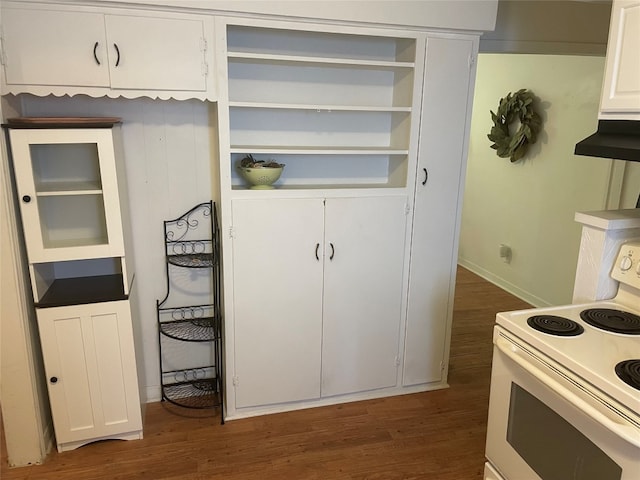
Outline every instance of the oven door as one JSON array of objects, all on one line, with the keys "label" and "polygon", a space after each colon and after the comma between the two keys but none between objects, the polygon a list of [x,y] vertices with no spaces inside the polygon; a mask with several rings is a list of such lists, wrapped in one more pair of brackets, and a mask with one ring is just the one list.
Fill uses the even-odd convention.
[{"label": "oven door", "polygon": [[505,480],[638,480],[640,476],[640,429],[575,384],[575,379],[560,367],[539,354],[523,347],[517,340],[496,326],[494,337],[494,345],[486,452],[487,459]]}]

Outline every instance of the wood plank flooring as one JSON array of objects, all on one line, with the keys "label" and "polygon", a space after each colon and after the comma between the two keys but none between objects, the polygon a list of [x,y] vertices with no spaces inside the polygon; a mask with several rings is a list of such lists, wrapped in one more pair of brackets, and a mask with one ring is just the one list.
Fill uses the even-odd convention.
[{"label": "wood plank flooring", "polygon": [[372,480],[421,479],[446,480],[480,480],[482,476],[492,346],[491,337],[495,314],[499,311],[527,308],[527,304],[463,268],[458,268],[448,389],[231,421],[221,427],[217,418],[157,403],[147,405],[143,441],[100,441],[71,452],[50,454],[43,465],[8,469],[3,440],[0,476],[3,480],[186,480],[227,479],[266,480],[275,479]]}]

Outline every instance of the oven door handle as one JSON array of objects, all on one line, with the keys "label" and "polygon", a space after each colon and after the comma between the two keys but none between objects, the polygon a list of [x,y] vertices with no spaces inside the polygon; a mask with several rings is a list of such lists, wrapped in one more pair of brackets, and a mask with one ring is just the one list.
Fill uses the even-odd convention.
[{"label": "oven door handle", "polygon": [[606,428],[633,445],[640,448],[640,436],[637,429],[629,425],[619,423],[610,418],[595,407],[572,392],[550,376],[533,365],[528,361],[521,357],[522,349],[499,335],[495,340],[496,345],[499,350],[526,371],[550,389],[569,402],[578,409]]}]

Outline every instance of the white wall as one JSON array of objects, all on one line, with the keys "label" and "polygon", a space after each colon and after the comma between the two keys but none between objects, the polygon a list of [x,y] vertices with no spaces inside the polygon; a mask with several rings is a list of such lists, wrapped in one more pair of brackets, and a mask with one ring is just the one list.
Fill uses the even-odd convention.
[{"label": "white wall", "polygon": [[544,1],[538,0],[499,0],[495,30],[483,34],[480,41],[480,53],[513,53],[581,55],[605,55],[608,37],[609,22],[611,9],[611,0],[585,1],[563,0]]},{"label": "white wall", "polygon": [[[574,222],[575,211],[606,209],[612,160],[572,155],[576,143],[596,130],[599,99],[604,69],[604,57],[539,55],[482,54],[479,58],[462,220],[459,256],[460,263],[509,291],[537,306],[563,304],[571,301],[580,236],[580,226]],[[500,98],[521,88],[531,89],[540,100],[539,110],[544,119],[544,131],[525,159],[515,164],[496,155],[487,136],[492,125],[490,110],[496,111]],[[499,244],[508,244],[514,253],[510,264],[499,258]]]},{"label": "white wall", "polygon": [[626,162],[625,174],[623,179],[620,208],[634,208],[640,194],[640,162]]},{"label": "white wall", "polygon": [[[160,400],[158,350],[155,301],[163,298],[166,292],[164,261],[163,221],[176,218],[197,204],[218,197],[211,187],[217,183],[215,166],[218,160],[212,157],[217,150],[215,143],[216,132],[212,131],[214,106],[205,102],[195,101],[166,101],[143,99],[137,100],[93,98],[82,96],[56,98],[24,96],[22,100],[22,115],[29,116],[113,116],[123,118],[122,129],[134,246],[136,280],[139,296],[141,333],[143,340],[144,367],[143,376],[148,391],[141,393],[143,400],[156,401]],[[195,352],[206,357],[210,353],[190,343],[187,347],[190,356]]]},{"label": "white wall", "polygon": [[[11,178],[5,143],[4,134],[0,140],[0,267],[0,374],[2,378],[0,385],[0,399],[9,466],[19,466],[42,462],[53,443],[53,430],[39,347],[37,341],[35,316],[30,308],[28,272],[21,256],[21,246],[15,204],[11,191]],[[3,111],[11,117],[13,110],[3,99],[0,111],[0,118]]]}]

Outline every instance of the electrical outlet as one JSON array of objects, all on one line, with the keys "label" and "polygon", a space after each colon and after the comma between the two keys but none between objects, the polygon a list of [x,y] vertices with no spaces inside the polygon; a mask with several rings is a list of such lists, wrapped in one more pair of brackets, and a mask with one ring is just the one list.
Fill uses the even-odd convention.
[{"label": "electrical outlet", "polygon": [[512,251],[511,247],[505,244],[500,244],[499,249],[499,255],[505,263],[510,263],[511,261],[512,255]]}]

